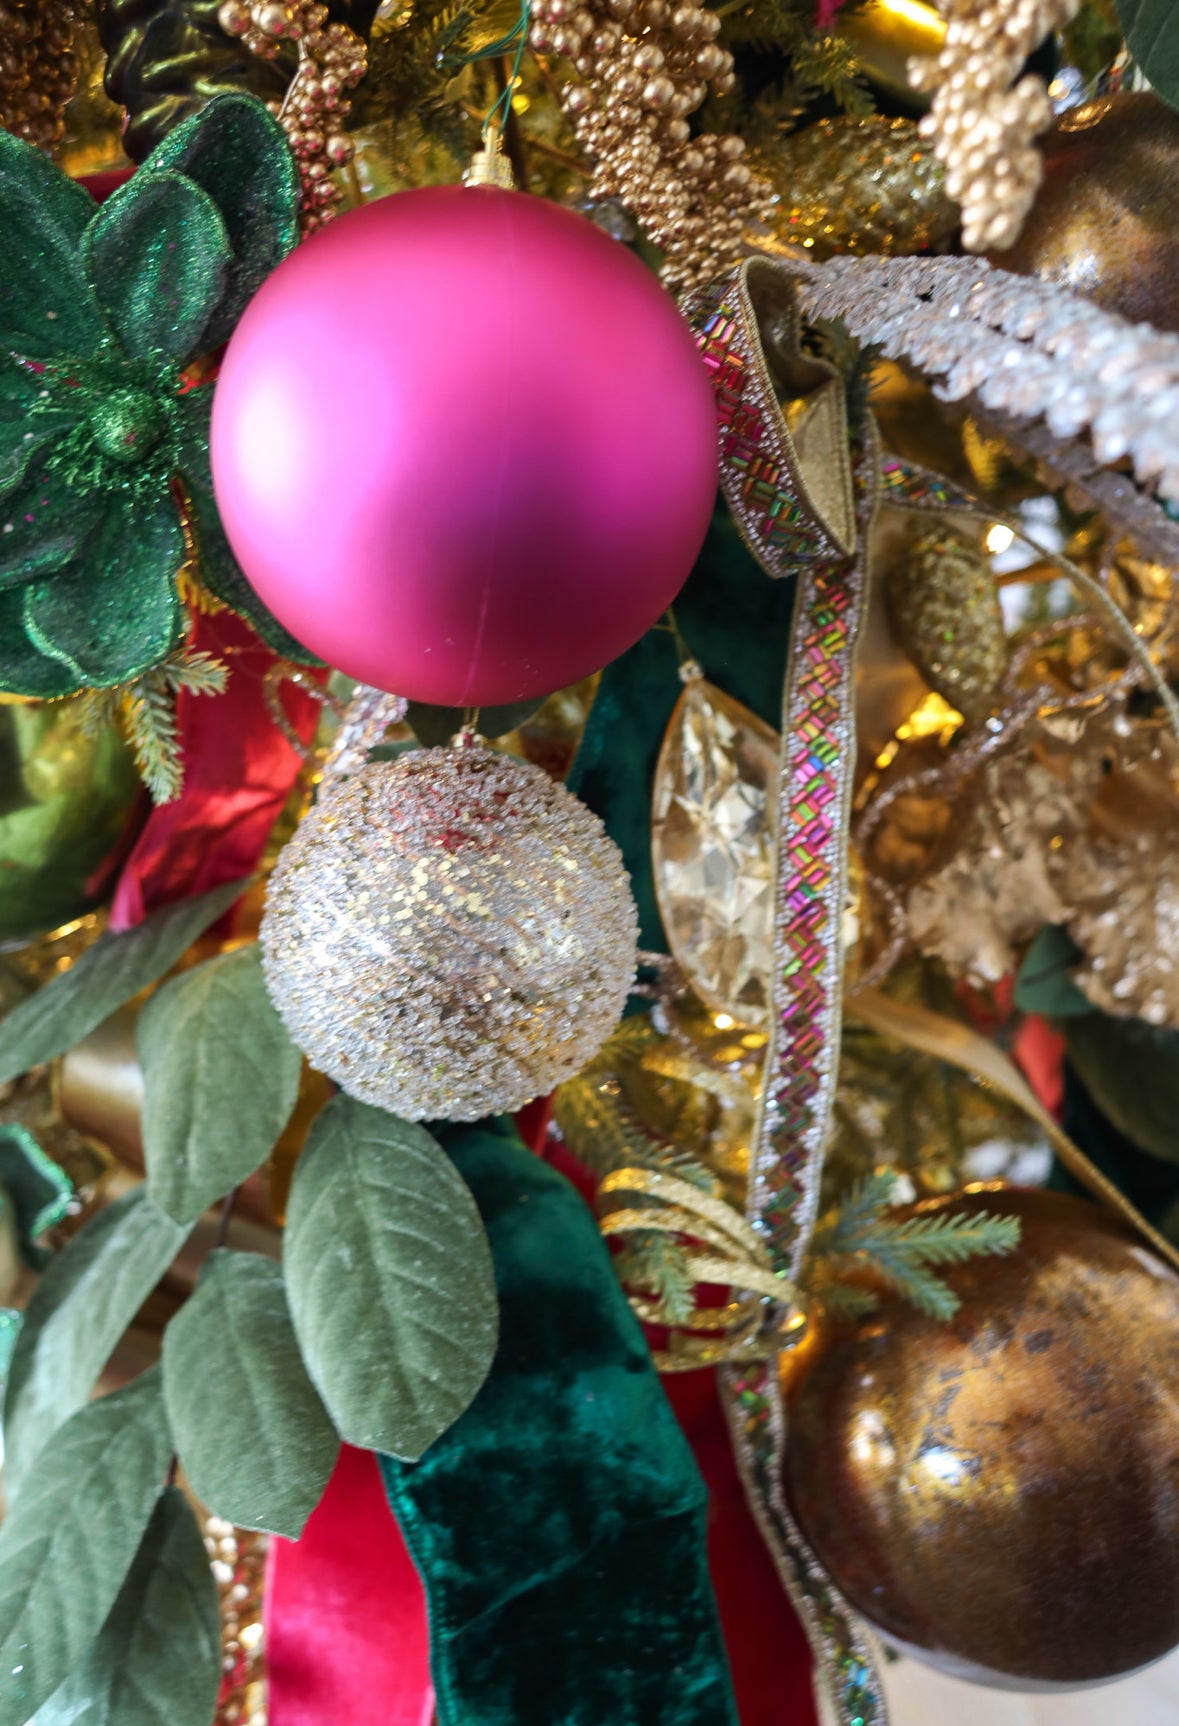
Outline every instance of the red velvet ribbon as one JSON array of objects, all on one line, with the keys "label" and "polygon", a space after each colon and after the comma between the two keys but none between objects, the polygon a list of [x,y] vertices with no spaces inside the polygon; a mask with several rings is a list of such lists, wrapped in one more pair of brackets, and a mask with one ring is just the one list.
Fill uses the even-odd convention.
[{"label": "red velvet ribbon", "polygon": [[[277,661],[244,621],[227,611],[197,619],[193,645],[222,659],[228,668],[227,687],[220,696],[180,692],[176,712],[185,776],[180,798],[154,808],[121,873],[111,911],[110,928],[123,931],[156,907],[252,874],[297,776],[302,759],[276,725],[266,697],[265,678]],[[314,735],[320,704],[295,686],[287,685],[283,700],[295,732],[306,742]]]}]

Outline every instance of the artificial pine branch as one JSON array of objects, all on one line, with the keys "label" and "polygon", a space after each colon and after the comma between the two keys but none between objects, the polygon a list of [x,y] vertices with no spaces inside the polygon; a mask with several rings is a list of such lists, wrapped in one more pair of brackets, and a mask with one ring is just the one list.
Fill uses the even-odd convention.
[{"label": "artificial pine branch", "polygon": [[626,1246],[617,1254],[614,1263],[615,1272],[624,1284],[651,1294],[661,1309],[660,1315],[669,1325],[682,1325],[688,1323],[695,1306],[695,1283],[689,1268],[687,1251],[682,1243],[662,1230],[638,1231],[628,1238]]},{"label": "artificial pine branch", "polygon": [[[1004,1255],[1014,1250],[1020,1240],[1020,1220],[996,1214],[977,1215],[941,1212],[892,1221],[889,1216],[897,1180],[894,1170],[882,1170],[870,1175],[854,1188],[844,1203],[822,1220],[814,1235],[812,1283],[816,1294],[832,1312],[848,1299],[841,1293],[833,1296],[833,1288],[851,1273],[870,1269],[925,1313],[942,1320],[952,1318],[961,1303],[953,1291],[930,1267],[960,1263],[975,1255]],[[874,1300],[870,1291],[858,1288],[858,1312],[870,1311]]]},{"label": "artificial pine branch", "polygon": [[79,699],[77,711],[86,734],[95,735],[107,725],[119,722],[131,745],[138,771],[156,804],[171,801],[179,794],[183,781],[183,766],[176,717],[176,697],[182,690],[199,696],[223,693],[228,676],[225,664],[207,652],[185,648],[128,684],[111,689],[89,689]]}]

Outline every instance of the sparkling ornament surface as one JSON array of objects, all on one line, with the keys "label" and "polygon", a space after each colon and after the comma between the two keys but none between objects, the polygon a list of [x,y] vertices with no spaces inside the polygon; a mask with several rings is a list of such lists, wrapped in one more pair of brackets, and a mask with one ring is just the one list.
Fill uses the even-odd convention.
[{"label": "sparkling ornament surface", "polygon": [[1014,247],[1002,256],[1003,267],[1082,293],[1107,310],[1172,331],[1179,329],[1179,270],[1174,213],[1179,204],[1179,115],[1151,91],[1125,91],[1085,103],[1063,115],[1043,142],[1044,178],[1030,217]]},{"label": "sparkling ornament surface", "polygon": [[782,140],[775,149],[762,151],[757,164],[782,194],[770,225],[778,240],[804,245],[815,260],[845,251],[887,254],[915,252],[949,241],[958,225],[958,211],[944,193],[944,171],[911,119],[874,115],[865,119],[825,118]]},{"label": "sparkling ornament surface", "polygon": [[311,1062],[353,1095],[409,1119],[473,1119],[518,1107],[578,1071],[616,1025],[634,976],[637,916],[620,855],[596,816],[538,769],[468,741],[448,749],[411,751],[395,762],[371,765],[325,793],[282,853],[272,879],[260,937],[268,985],[289,1031]]},{"label": "sparkling ornament surface", "polygon": [[1008,659],[1006,637],[996,588],[988,560],[978,545],[941,526],[916,533],[902,564],[893,570],[889,585],[890,608],[902,643],[932,688],[971,723],[981,719],[988,713]]},{"label": "sparkling ornament surface", "polygon": [[269,1537],[235,1527],[220,1517],[210,1516],[204,1523],[204,1540],[218,1590],[222,1629],[222,1675],[214,1726],[267,1726],[265,1643],[263,1617],[263,1594]]},{"label": "sparkling ornament surface", "polygon": [[705,374],[674,304],[635,257],[583,218],[541,199],[491,188],[432,187],[388,197],[341,217],[274,271],[244,314],[222,365],[213,408],[213,471],[222,521],[249,581],[299,640],[360,681],[441,706],[496,705],[550,692],[602,667],[655,623],[686,577],[707,531],[716,485],[716,417]]},{"label": "sparkling ornament surface", "polygon": [[767,987],[773,970],[774,804],[767,794],[777,776],[779,745],[777,734],[751,711],[700,676],[688,682],[669,723],[658,762],[652,800],[652,850],[658,906],[671,951],[688,982],[708,1005],[747,1025],[760,1026],[767,1017]]},{"label": "sparkling ornament surface", "polygon": [[[791,1398],[787,1482],[790,1499],[808,1537],[845,1595],[865,1617],[920,1658],[965,1677],[1023,1687],[1086,1685],[1132,1670],[1166,1653],[1179,1639],[1179,1413],[1172,1390],[1179,1372],[1179,1277],[1106,1213],[1064,1195],[1014,1189],[1001,1192],[1002,1210],[1022,1219],[1021,1247],[1007,1258],[974,1258],[944,1273],[964,1304],[954,1320],[941,1325],[891,1296],[866,1320],[835,1330],[824,1350],[806,1364]],[[949,1200],[956,1209],[996,1208],[993,1191]]]}]

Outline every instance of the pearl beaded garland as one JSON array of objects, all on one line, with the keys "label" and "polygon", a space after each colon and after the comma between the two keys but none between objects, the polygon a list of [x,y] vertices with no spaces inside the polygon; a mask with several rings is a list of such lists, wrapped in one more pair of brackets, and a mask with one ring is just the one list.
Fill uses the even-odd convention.
[{"label": "pearl beaded garland", "polygon": [[934,92],[931,109],[919,125],[947,170],[946,191],[962,208],[964,248],[969,251],[1002,250],[1014,244],[1039,188],[1044,166],[1031,141],[1051,123],[1052,108],[1043,78],[1031,73],[1012,84],[1025,60],[1047,34],[1069,23],[1081,6],[1077,0],[941,0],[948,21],[944,46],[935,60],[912,58],[907,72],[914,89]]},{"label": "pearl beaded garland", "polygon": [[328,23],[328,8],[317,0],[224,0],[217,15],[225,34],[240,38],[249,50],[263,58],[274,59],[285,41],[298,44],[298,68],[281,106],[272,105],[287,135],[298,166],[302,189],[301,228],[305,234],[321,226],[333,216],[341,195],[330,174],[351,160],[355,149],[342,127],[351,105],[344,91],[360,82],[367,70],[367,46],[355,32],[339,22]]},{"label": "pearl beaded garland", "polygon": [[709,281],[738,256],[745,226],[768,218],[771,195],[742,159],[745,145],[736,135],[692,137],[687,117],[712,93],[723,97],[735,82],[732,56],[716,42],[722,24],[716,13],[690,2],[673,6],[666,0],[534,0],[531,43],[538,52],[558,54],[571,62],[574,76],[563,88],[562,99],[580,144],[598,161],[590,192],[595,199],[618,198],[637,218],[651,240],[665,253],[663,280],[676,293]]}]

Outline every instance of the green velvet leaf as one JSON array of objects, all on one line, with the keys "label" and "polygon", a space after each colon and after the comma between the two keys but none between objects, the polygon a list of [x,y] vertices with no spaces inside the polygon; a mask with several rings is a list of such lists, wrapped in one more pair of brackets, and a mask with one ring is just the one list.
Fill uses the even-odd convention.
[{"label": "green velvet leaf", "polygon": [[107,506],[104,518],[71,567],[30,583],[25,592],[25,627],[30,638],[42,652],[60,661],[76,677],[78,687],[112,687],[132,680],[167,657],[182,641],[189,619],[176,590],[175,575],[184,559],[184,540],[177,512],[170,498],[163,498],[153,506],[138,507],[129,498]]},{"label": "green velvet leaf", "polygon": [[67,1422],[0,1527],[0,1726],[24,1726],[69,1675],[95,1638],[113,1606],[155,1508],[171,1449],[158,1367],[123,1390],[86,1405]]},{"label": "green velvet leaf", "polygon": [[221,1678],[220,1602],[200,1530],[183,1493],[171,1486],[160,1496],[138,1551],[115,1602],[94,1643],[64,1683],[37,1712],[35,1726],[210,1726]]},{"label": "green velvet leaf", "polygon": [[27,1258],[36,1239],[65,1215],[73,1193],[73,1184],[65,1171],[46,1154],[28,1129],[18,1123],[0,1124],[0,1185],[14,1208],[21,1249]]},{"label": "green velvet leaf", "polygon": [[1083,955],[1062,926],[1046,925],[1037,934],[1026,954],[1018,972],[1015,988],[1015,1003],[1023,1012],[1031,1012],[1054,1018],[1068,1018],[1093,1013],[1093,1005],[1072,980],[1072,972]]},{"label": "green velvet leaf", "polygon": [[263,103],[253,96],[226,93],[214,98],[199,113],[176,126],[149,157],[143,168],[152,173],[164,168],[186,176],[204,190],[220,210],[232,250],[225,287],[218,310],[205,335],[210,348],[227,339],[248,302],[269,273],[295,245],[298,239],[299,181],[285,133]]},{"label": "green velvet leaf", "polygon": [[97,1214],[49,1264],[31,1296],[9,1373],[4,1405],[5,1468],[10,1491],[18,1495],[52,1435],[87,1399],[125,1329],[175,1258],[188,1233],[151,1204],[144,1187],[137,1186]]},{"label": "green velvet leaf", "polygon": [[104,500],[92,493],[85,494],[72,490],[49,464],[54,443],[48,439],[29,461],[19,483],[12,485],[0,505],[0,587],[7,588],[47,573],[62,570],[86,553],[88,541],[101,520]]},{"label": "green velvet leaf", "polygon": [[296,1103],[302,1056],[288,1036],[266,990],[257,943],[207,960],[165,984],[148,1002],[138,1021],[138,1048],[145,1086],[142,1127],[149,1190],[156,1203],[179,1222],[190,1221],[254,1172],[272,1150]]},{"label": "green velvet leaf", "polygon": [[322,663],[283,628],[259,599],[241,570],[225,536],[214,496],[209,459],[209,423],[214,385],[189,391],[178,401],[184,427],[179,458],[180,477],[190,506],[189,515],[202,579],[211,592],[238,615],[245,616],[262,640],[282,657],[307,666]]},{"label": "green velvet leaf", "polygon": [[24,588],[16,588],[6,591],[0,590],[0,691],[50,700],[72,693],[77,681],[60,662],[45,655],[28,639],[24,623]]},{"label": "green velvet leaf", "polygon": [[93,288],[124,351],[136,359],[163,354],[182,364],[212,345],[204,338],[223,295],[231,259],[230,241],[216,204],[196,185],[175,173],[141,171],[100,206],[83,240],[83,255]]},{"label": "green velvet leaf", "polygon": [[[255,1254],[220,1250],[207,1261],[198,1288],[165,1330],[163,1353],[165,1395],[174,1440],[186,1476],[198,1498],[216,1514],[237,1525],[297,1539],[322,1494],[339,1451],[339,1439],[303,1365],[290,1315],[280,1266]],[[218,1392],[216,1399],[208,1397],[208,1362],[216,1361]]]},{"label": "green velvet leaf", "polygon": [[1179,12],[1173,0],[1116,0],[1117,11],[1129,50],[1157,94],[1172,106],[1179,108]]},{"label": "green velvet leaf", "polygon": [[284,1245],[288,1300],[306,1366],[338,1430],[349,1443],[415,1460],[468,1406],[488,1373],[497,1339],[496,1299],[488,1245],[473,1199],[446,1155],[426,1130],[341,1094],[316,1119],[294,1174]]},{"label": "green velvet leaf", "polygon": [[246,880],[225,884],[205,894],[165,906],[126,933],[104,934],[72,966],[18,1005],[0,1023],[0,1085],[66,1051],[80,1041],[116,1009],[170,970],[185,949],[229,908],[245,889]]},{"label": "green velvet leaf", "polygon": [[1069,1019],[1064,1026],[1068,1058],[1095,1103],[1113,1126],[1144,1151],[1169,1163],[1179,1163],[1179,1031],[1134,1019],[1122,1019],[1092,1011],[1087,1016]]},{"label": "green velvet leaf", "polygon": [[[445,746],[462,727],[470,710],[410,702],[405,717],[418,740],[425,747]],[[495,738],[513,730],[532,716],[544,702],[543,698],[488,708],[480,708],[478,714],[478,730],[484,737]]]},{"label": "green velvet leaf", "polygon": [[0,339],[5,350],[37,361],[61,355],[83,356],[92,353],[108,331],[82,265],[78,242],[95,209],[92,198],[38,150],[9,133],[0,131]]},{"label": "green velvet leaf", "polygon": [[0,500],[20,483],[32,462],[58,434],[75,423],[76,415],[61,409],[46,410],[43,403],[33,412],[44,386],[38,375],[0,354]]}]

